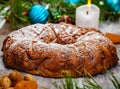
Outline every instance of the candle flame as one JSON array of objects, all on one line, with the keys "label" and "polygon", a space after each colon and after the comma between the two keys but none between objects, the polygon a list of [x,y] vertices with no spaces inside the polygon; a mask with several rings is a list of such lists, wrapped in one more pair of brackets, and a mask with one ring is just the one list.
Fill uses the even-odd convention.
[{"label": "candle flame", "polygon": [[91,5],[91,0],[88,0],[88,8],[90,11]]}]

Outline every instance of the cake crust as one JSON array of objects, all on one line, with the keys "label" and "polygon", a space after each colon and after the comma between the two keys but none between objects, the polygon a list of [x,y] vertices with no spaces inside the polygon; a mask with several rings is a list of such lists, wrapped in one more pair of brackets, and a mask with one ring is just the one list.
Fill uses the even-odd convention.
[{"label": "cake crust", "polygon": [[50,23],[44,25],[40,24],[36,24],[25,27],[11,33],[7,36],[3,43],[2,52],[3,50],[3,58],[5,65],[20,70],[33,74],[39,75],[47,77],[64,77],[68,75],[68,74],[74,77],[77,77],[84,76],[86,71],[92,75],[99,73],[109,68],[116,63],[117,63],[118,59],[116,49],[111,41],[106,37],[100,31],[93,28],[85,28],[79,27],[69,24],[62,23],[60,24],[54,24]]}]

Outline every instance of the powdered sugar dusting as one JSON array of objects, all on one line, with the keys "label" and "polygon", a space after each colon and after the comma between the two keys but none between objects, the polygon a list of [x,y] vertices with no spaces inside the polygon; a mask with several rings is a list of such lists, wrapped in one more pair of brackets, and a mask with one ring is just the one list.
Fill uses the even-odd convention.
[{"label": "powdered sugar dusting", "polygon": [[15,42],[16,40],[16,44],[19,44],[24,41],[26,42],[27,41],[31,41],[29,42],[35,41],[49,43],[55,41],[53,40],[57,40],[60,45],[62,41],[62,44],[69,44],[81,41],[81,42],[85,41],[92,40],[96,41],[100,39],[100,40],[104,40],[105,44],[108,43],[112,45],[108,39],[102,34],[91,29],[92,30],[88,29],[89,30],[82,28],[71,25],[65,24],[54,24],[48,23],[50,24],[44,24],[46,25],[40,24],[36,24],[25,27],[11,33],[9,35]]},{"label": "powdered sugar dusting", "polygon": [[[79,76],[78,73],[79,72],[83,73],[85,69],[86,70],[91,73],[94,74],[99,72],[109,67],[113,64],[118,60],[115,49],[113,43],[100,32],[92,28],[83,28],[68,24],[62,23],[58,24],[54,24],[50,23],[45,25],[41,24],[36,24],[25,27],[11,33],[8,36],[5,40],[3,46],[3,52],[4,60],[8,66],[12,66],[14,68],[16,67],[17,69],[22,70],[25,68],[24,71],[28,71],[30,73],[42,75],[47,76],[58,77],[62,77],[61,72],[62,70],[66,70],[72,72],[75,76]],[[103,65],[107,64],[108,65],[104,67]],[[99,68],[101,69],[99,71],[98,67]],[[110,61],[111,63],[108,62]]]}]

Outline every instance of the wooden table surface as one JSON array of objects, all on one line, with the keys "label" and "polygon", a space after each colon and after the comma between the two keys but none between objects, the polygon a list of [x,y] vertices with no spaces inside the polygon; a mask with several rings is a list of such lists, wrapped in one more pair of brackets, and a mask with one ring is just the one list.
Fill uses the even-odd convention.
[{"label": "wooden table surface", "polygon": [[[52,78],[46,78],[41,76],[37,76],[33,75],[37,81],[37,82],[39,86],[39,88],[37,89],[56,89],[53,84],[55,82],[57,82],[58,85],[60,85],[63,79],[61,78],[56,78],[58,79]],[[98,74],[95,76],[94,77],[94,78],[98,83],[99,84],[104,88],[102,89],[115,89],[114,86],[113,86],[111,81],[109,80],[108,75],[107,73],[101,73],[103,74]],[[110,32],[118,34],[120,34],[120,23],[101,23],[99,29],[103,32]],[[13,69],[9,69],[5,68],[4,64],[2,58],[3,60],[2,56],[2,52],[0,50],[0,77],[11,72],[12,70]],[[113,72],[120,82],[120,61],[118,61],[118,63],[116,65],[109,69],[109,71]],[[0,35],[0,49],[1,49],[4,38],[5,40],[6,35]],[[86,81],[83,79],[85,78],[76,78],[77,82],[78,80],[78,85],[81,86],[82,86],[82,82]],[[118,57],[120,58],[120,44],[116,44],[118,45],[115,45],[117,50]],[[20,72],[24,74],[23,75],[27,73],[22,72]]]}]

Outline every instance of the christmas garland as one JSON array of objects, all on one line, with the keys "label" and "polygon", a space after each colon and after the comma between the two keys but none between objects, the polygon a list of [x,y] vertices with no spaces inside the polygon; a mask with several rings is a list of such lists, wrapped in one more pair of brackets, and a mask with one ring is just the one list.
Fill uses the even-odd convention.
[{"label": "christmas garland", "polygon": [[[0,12],[7,6],[10,6],[10,10],[3,14],[0,13],[0,16],[2,16],[4,15],[6,19],[10,24],[11,28],[12,29],[14,30],[30,24],[33,23],[38,23],[36,22],[43,23],[50,22],[55,23],[64,22],[68,23],[75,24],[75,12],[77,7],[84,4],[87,4],[87,0],[10,0],[9,2],[4,0],[1,0],[0,3],[1,3]],[[101,13],[100,14],[100,21],[120,21],[120,0],[116,0],[117,2],[117,3],[112,0],[92,0],[92,4],[93,4],[97,5],[100,9]],[[37,17],[39,18],[34,18]]]}]

